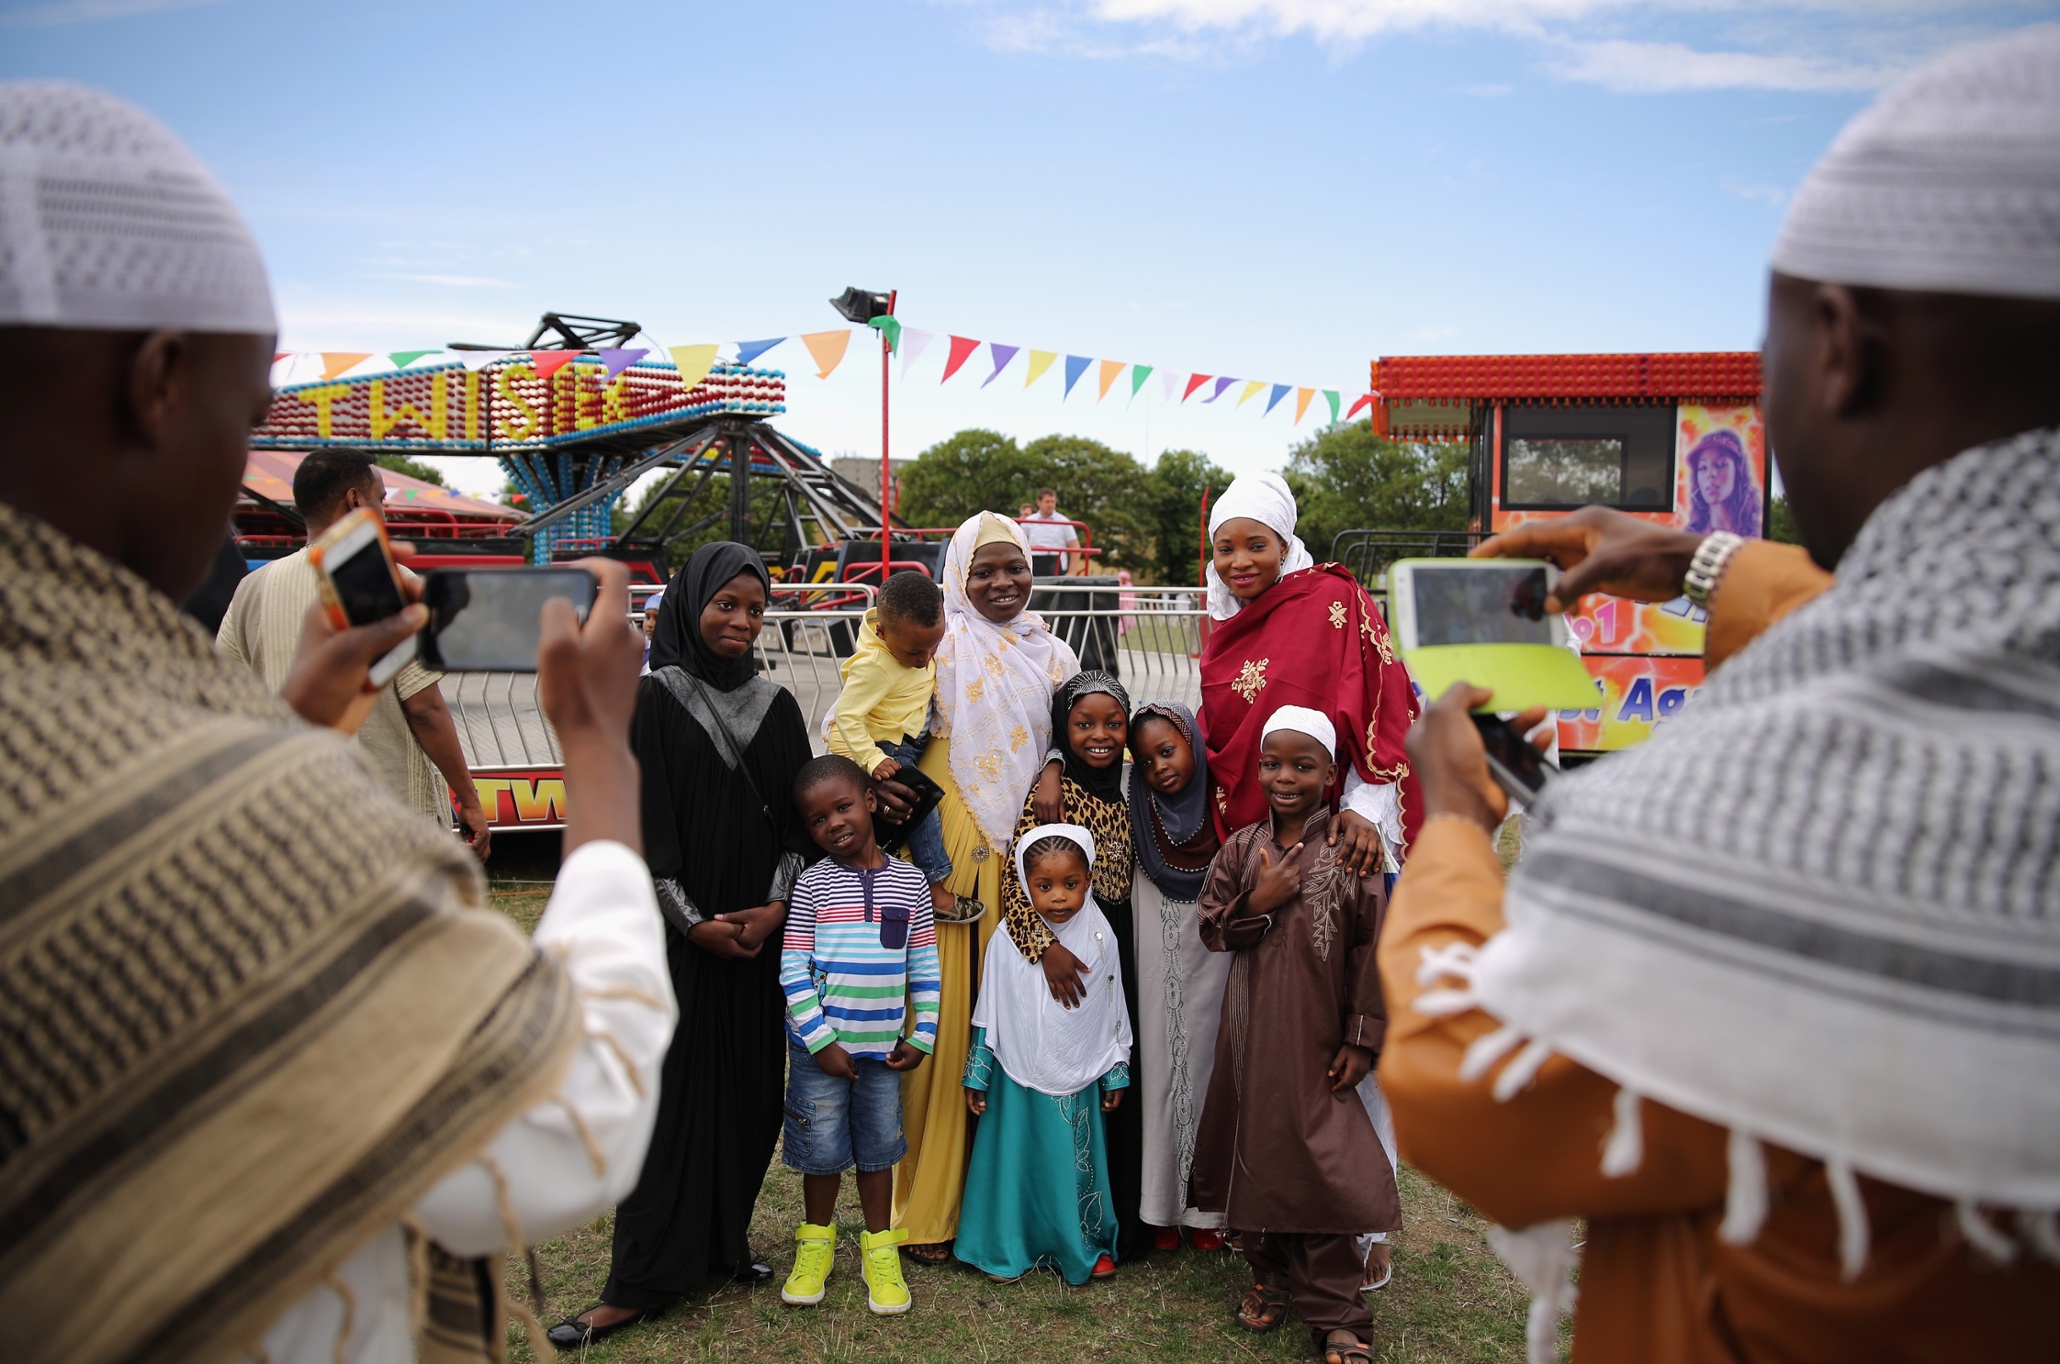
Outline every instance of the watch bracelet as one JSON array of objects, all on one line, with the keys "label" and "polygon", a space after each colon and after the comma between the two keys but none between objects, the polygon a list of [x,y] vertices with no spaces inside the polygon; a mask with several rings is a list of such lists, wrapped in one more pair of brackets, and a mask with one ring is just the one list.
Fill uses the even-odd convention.
[{"label": "watch bracelet", "polygon": [[1728,531],[1716,531],[1708,534],[1698,546],[1683,579],[1682,593],[1693,605],[1706,611],[1716,588],[1730,559],[1745,542],[1744,537]]}]

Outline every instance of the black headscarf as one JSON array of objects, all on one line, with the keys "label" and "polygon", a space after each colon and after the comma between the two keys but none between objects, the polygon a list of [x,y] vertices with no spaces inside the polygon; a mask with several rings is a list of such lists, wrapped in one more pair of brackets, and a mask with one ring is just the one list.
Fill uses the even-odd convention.
[{"label": "black headscarf", "polygon": [[1072,749],[1069,719],[1072,706],[1083,696],[1099,693],[1110,695],[1127,716],[1130,709],[1127,693],[1118,679],[1106,671],[1093,670],[1078,673],[1057,688],[1053,699],[1052,728],[1054,742],[1063,754],[1063,774],[1097,798],[1119,804],[1122,800],[1122,755],[1128,749],[1119,749],[1117,760],[1105,768],[1096,769]]},{"label": "black headscarf", "polygon": [[755,676],[756,666],[751,652],[736,660],[725,659],[709,646],[700,630],[700,616],[722,587],[744,572],[755,576],[770,596],[770,583],[760,553],[739,543],[725,541],[709,544],[696,551],[666,588],[648,659],[652,670],[674,665],[719,691],[731,691]]},{"label": "black headscarf", "polygon": [[[1147,718],[1169,720],[1183,735],[1194,753],[1194,772],[1186,788],[1172,796],[1161,795],[1145,781],[1141,770],[1133,775],[1129,793],[1133,840],[1141,868],[1162,891],[1175,900],[1196,901],[1207,872],[1205,853],[1214,847],[1214,832],[1208,808],[1209,779],[1206,750],[1192,712],[1183,704],[1146,703],[1130,718],[1132,740]],[[1185,860],[1203,860],[1201,869],[1172,866],[1167,859],[1168,845]]]}]

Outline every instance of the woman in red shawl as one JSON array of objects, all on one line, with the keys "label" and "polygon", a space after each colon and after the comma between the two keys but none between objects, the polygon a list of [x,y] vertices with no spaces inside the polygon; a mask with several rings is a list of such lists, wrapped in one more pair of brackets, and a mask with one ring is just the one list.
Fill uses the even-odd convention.
[{"label": "woman in red shawl", "polygon": [[1294,532],[1297,515],[1293,495],[1279,474],[1267,473],[1237,478],[1211,511],[1212,561],[1208,570],[1208,608],[1215,622],[1201,659],[1203,725],[1212,782],[1211,806],[1222,838],[1268,815],[1257,775],[1260,734],[1267,719],[1282,705],[1310,706],[1332,720],[1339,736],[1339,788],[1329,793],[1340,812],[1331,834],[1361,876],[1380,868],[1398,869],[1422,817],[1422,799],[1405,757],[1403,738],[1420,711],[1410,679],[1396,656],[1381,612],[1345,567],[1332,563],[1316,565]]}]

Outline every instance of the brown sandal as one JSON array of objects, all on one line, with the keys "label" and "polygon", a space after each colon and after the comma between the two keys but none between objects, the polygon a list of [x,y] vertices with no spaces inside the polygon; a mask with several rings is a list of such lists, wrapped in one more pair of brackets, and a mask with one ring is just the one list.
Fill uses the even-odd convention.
[{"label": "brown sandal", "polygon": [[901,1246],[903,1254],[921,1264],[934,1267],[946,1264],[951,1256],[951,1242],[918,1244]]},{"label": "brown sandal", "polygon": [[1339,1330],[1326,1337],[1323,1348],[1324,1364],[1372,1364],[1373,1358],[1371,1346],[1349,1331]]},{"label": "brown sandal", "polygon": [[1272,1288],[1256,1283],[1243,1299],[1236,1315],[1237,1323],[1247,1331],[1263,1334],[1277,1329],[1284,1319],[1290,1300],[1288,1292],[1284,1289]]}]

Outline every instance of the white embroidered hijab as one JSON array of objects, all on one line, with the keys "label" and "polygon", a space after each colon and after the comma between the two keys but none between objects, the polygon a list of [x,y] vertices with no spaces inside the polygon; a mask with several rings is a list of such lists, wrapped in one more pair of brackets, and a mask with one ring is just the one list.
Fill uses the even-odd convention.
[{"label": "white embroidered hijab", "polygon": [[994,933],[987,948],[981,992],[970,1022],[987,1030],[987,1044],[1010,1079],[1037,1092],[1060,1097],[1079,1093],[1128,1057],[1132,1043],[1116,938],[1091,890],[1091,876],[1096,847],[1091,833],[1080,826],[1057,824],[1036,827],[1019,840],[1014,853],[1021,885],[1029,886],[1024,852],[1048,836],[1066,839],[1080,847],[1088,863],[1090,882],[1083,908],[1065,924],[1045,926],[1086,968],[1083,1002],[1070,1010],[1052,998],[1041,968],[1026,961],[1008,931]]},{"label": "white embroidered hijab", "polygon": [[1024,801],[1041,768],[1050,740],[1050,710],[1056,686],[1080,670],[1074,650],[1047,629],[1040,615],[1026,608],[1006,625],[989,621],[972,606],[965,584],[975,548],[1007,540],[1029,555],[1028,544],[1016,523],[984,511],[967,520],[955,532],[945,558],[942,582],[947,631],[936,655],[936,733],[951,738],[950,767],[960,795],[987,845],[997,853],[1007,852]]},{"label": "white embroidered hijab", "polygon": [[[1224,522],[1241,518],[1255,520],[1280,535],[1287,546],[1280,570],[1283,575],[1313,566],[1311,553],[1295,534],[1298,512],[1295,499],[1284,479],[1277,473],[1267,472],[1238,476],[1211,508],[1208,531],[1212,539]],[[1212,561],[1206,568],[1207,608],[1212,618],[1221,621],[1235,615],[1244,606],[1218,574]]]}]

